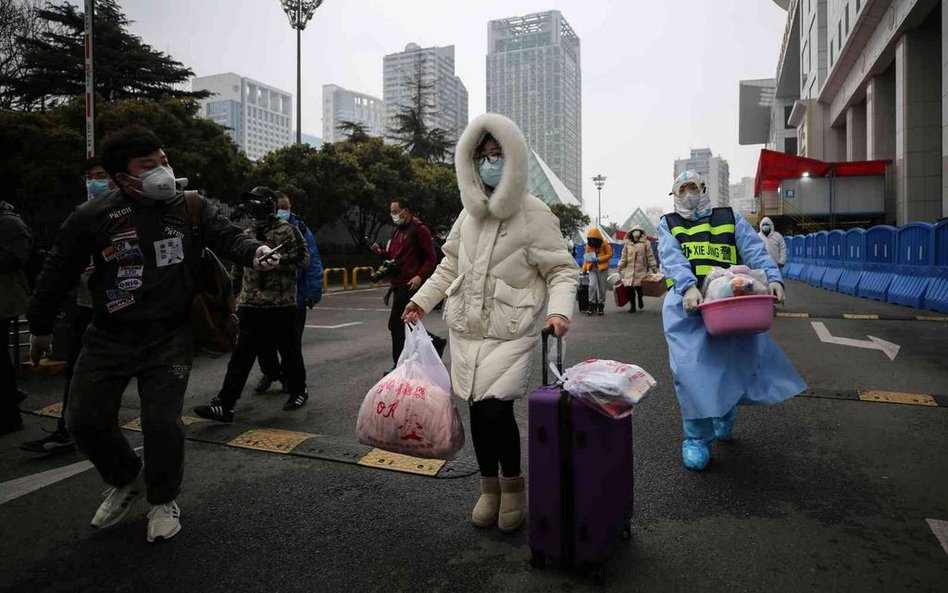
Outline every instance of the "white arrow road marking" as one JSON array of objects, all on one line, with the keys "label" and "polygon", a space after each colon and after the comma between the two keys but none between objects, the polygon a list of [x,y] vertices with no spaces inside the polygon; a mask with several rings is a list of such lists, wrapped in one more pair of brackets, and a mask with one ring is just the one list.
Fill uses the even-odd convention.
[{"label": "white arrow road marking", "polygon": [[946,553],[948,553],[948,521],[938,520],[930,518],[926,520]]},{"label": "white arrow road marking", "polygon": [[352,322],[336,325],[306,325],[305,328],[318,329],[337,329],[359,325],[364,322]]},{"label": "white arrow road marking", "polygon": [[871,336],[867,336],[870,340],[861,340],[832,336],[823,322],[810,322],[817,335],[822,342],[867,349],[878,350],[883,352],[890,360],[894,361],[900,349],[899,345]]},{"label": "white arrow road marking", "polygon": [[[31,475],[0,483],[0,505],[4,504],[18,498],[71,477],[92,468],[93,464],[87,460]],[[140,451],[143,447],[137,447],[135,451]]]}]

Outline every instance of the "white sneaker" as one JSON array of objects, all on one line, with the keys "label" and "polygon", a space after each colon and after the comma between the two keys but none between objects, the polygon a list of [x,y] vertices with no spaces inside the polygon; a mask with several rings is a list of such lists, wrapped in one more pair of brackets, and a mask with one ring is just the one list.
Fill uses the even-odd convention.
[{"label": "white sneaker", "polygon": [[145,496],[146,490],[142,472],[140,471],[133,481],[124,487],[119,488],[113,487],[106,490],[104,494],[105,498],[97,510],[91,522],[92,527],[102,529],[112,527],[125,518],[135,503]]},{"label": "white sneaker", "polygon": [[181,529],[180,516],[180,509],[174,500],[173,502],[153,506],[148,515],[149,521],[147,531],[147,541],[152,542],[170,539],[176,535]]}]

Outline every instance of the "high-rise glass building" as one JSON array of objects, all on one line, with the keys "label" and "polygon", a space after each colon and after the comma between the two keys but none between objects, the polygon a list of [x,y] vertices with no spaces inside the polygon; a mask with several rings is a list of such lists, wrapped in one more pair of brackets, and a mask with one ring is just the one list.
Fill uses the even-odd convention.
[{"label": "high-rise glass building", "polygon": [[387,126],[391,126],[394,118],[401,108],[412,104],[412,92],[407,83],[420,75],[423,83],[432,86],[427,98],[431,108],[425,120],[427,127],[444,129],[456,140],[468,123],[468,93],[461,79],[455,75],[455,46],[422,48],[414,43],[409,43],[403,52],[386,55],[383,60],[383,97],[385,105]]},{"label": "high-rise glass building", "polygon": [[714,156],[710,148],[691,149],[689,158],[676,160],[674,166],[674,178],[685,171],[692,170],[697,172],[704,178],[711,201],[713,207],[724,207],[729,206],[729,192],[730,188],[729,167],[727,161],[718,156]]},{"label": "high-rise glass building", "polygon": [[521,128],[530,147],[538,153],[576,198],[582,201],[581,71],[580,40],[559,11],[550,11],[490,21],[488,25],[487,88],[487,110],[507,116]]},{"label": "high-rise glass building", "polygon": [[352,122],[364,125],[367,132],[370,136],[385,136],[385,106],[382,100],[366,94],[348,90],[332,84],[322,86],[323,109],[322,118],[323,141],[331,143],[345,139],[345,134],[341,131],[339,126],[344,122]]},{"label": "high-rise glass building", "polygon": [[207,90],[213,94],[202,101],[200,115],[212,120],[227,128],[228,133],[250,159],[257,160],[268,153],[291,143],[292,94],[234,73],[226,73],[192,79],[192,89],[196,91]]}]

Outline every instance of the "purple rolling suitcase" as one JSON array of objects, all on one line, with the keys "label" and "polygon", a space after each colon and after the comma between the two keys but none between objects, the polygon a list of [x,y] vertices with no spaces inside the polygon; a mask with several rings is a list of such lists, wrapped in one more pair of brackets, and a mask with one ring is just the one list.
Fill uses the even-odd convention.
[{"label": "purple rolling suitcase", "polygon": [[[629,540],[633,501],[633,437],[631,417],[619,421],[606,418],[556,385],[548,385],[548,331],[543,332],[543,386],[529,396],[529,538],[533,565],[543,567],[548,560],[556,561],[562,566],[589,569],[601,580],[604,564],[620,539]],[[562,371],[562,358],[558,356],[557,365]]]}]

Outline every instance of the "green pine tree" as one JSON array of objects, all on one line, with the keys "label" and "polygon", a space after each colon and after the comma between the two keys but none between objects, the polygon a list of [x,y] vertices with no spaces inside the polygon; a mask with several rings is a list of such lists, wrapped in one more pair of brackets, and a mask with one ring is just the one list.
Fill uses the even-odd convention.
[{"label": "green pine tree", "polygon": [[[15,77],[0,75],[0,104],[11,104],[22,110],[44,110],[85,93],[84,54],[84,13],[76,6],[66,3],[48,5],[34,11],[35,17],[45,25],[39,34],[18,36],[22,58],[21,73]],[[208,96],[206,92],[194,93],[180,89],[181,85],[193,77],[193,71],[163,52],[156,50],[128,31],[129,21],[115,0],[96,0],[94,31],[94,66],[96,94],[107,101],[135,98],[156,98],[162,96],[187,96],[197,98]]]}]

